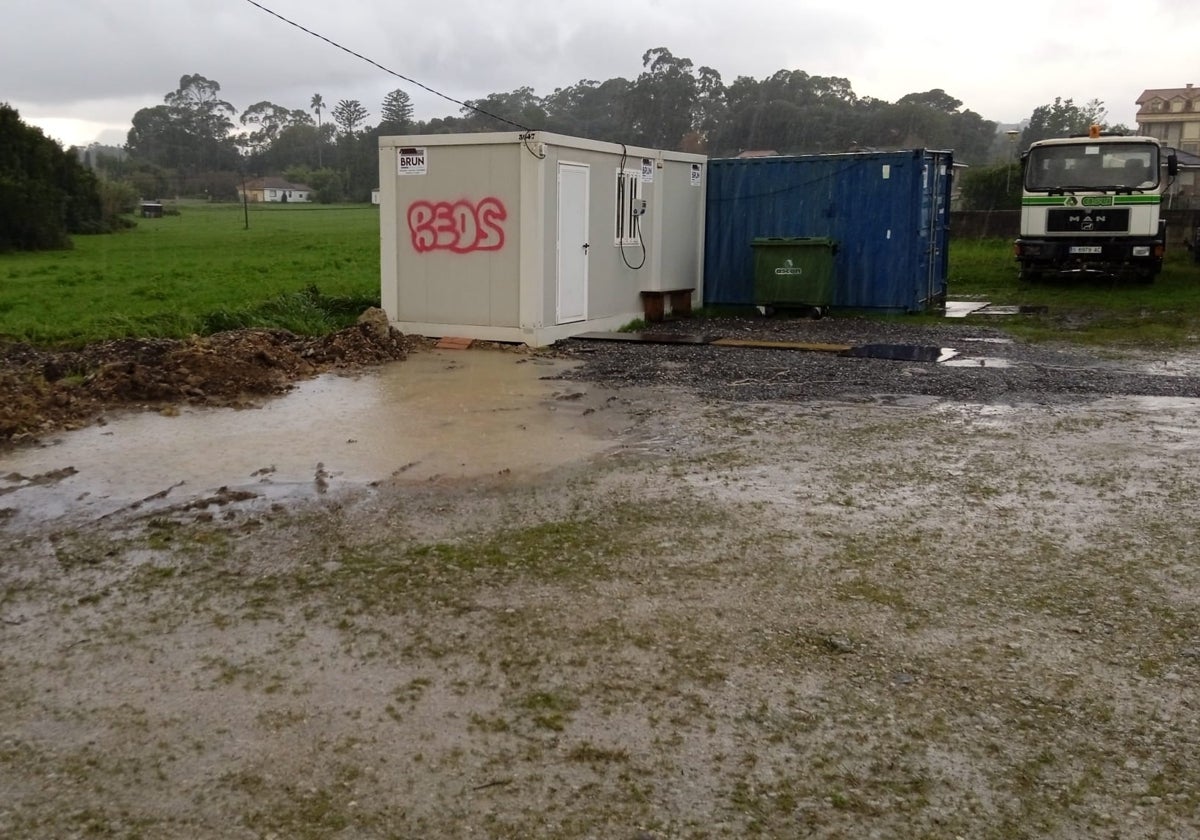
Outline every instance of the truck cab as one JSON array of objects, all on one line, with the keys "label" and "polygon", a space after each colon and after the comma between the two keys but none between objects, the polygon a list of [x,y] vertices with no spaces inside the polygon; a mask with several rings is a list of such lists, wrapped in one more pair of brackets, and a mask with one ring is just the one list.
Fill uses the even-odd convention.
[{"label": "truck cab", "polygon": [[1155,137],[1104,135],[1094,125],[1088,135],[1036,141],[1023,157],[1023,186],[1020,236],[1015,242],[1015,253],[1024,280],[1034,281],[1049,273],[1091,273],[1131,277],[1149,283],[1160,272],[1165,251],[1165,222],[1160,216],[1162,197],[1177,169],[1174,152],[1163,147]]}]

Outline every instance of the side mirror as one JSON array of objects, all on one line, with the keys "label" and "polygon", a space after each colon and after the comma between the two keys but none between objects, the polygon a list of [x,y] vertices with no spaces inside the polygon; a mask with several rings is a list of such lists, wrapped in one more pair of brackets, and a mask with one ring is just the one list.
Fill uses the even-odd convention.
[{"label": "side mirror", "polygon": [[1178,159],[1176,154],[1173,152],[1167,156],[1167,172],[1169,176],[1173,177],[1178,174]]}]

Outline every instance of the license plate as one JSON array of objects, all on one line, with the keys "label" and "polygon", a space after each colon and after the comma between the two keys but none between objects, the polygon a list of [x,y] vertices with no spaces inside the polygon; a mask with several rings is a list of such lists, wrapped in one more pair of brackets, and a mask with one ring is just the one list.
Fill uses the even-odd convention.
[{"label": "license plate", "polygon": [[1069,254],[1102,254],[1102,246],[1073,246],[1069,248]]}]

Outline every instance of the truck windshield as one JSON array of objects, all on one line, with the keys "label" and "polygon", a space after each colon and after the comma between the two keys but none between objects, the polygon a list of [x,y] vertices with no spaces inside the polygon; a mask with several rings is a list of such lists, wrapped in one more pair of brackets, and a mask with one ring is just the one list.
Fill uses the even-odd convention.
[{"label": "truck windshield", "polygon": [[1030,149],[1025,172],[1025,188],[1030,191],[1079,190],[1154,189],[1159,183],[1159,151],[1157,145],[1149,143],[1100,143],[1094,141],[1041,146]]}]

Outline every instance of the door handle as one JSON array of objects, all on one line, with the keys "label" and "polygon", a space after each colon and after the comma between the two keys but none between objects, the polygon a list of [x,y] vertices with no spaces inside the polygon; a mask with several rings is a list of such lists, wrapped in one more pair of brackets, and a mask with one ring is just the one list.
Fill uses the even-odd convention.
[{"label": "door handle", "polygon": [[582,247],[586,256],[588,254],[590,246],[590,244],[585,242]]}]

